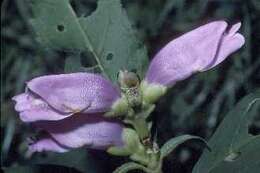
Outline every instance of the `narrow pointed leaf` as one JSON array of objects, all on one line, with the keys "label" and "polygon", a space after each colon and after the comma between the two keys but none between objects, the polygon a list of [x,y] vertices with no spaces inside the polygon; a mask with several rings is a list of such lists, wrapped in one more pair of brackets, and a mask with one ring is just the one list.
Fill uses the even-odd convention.
[{"label": "narrow pointed leaf", "polygon": [[197,136],[187,135],[184,135],[180,136],[173,138],[168,141],[162,146],[160,150],[161,154],[161,159],[162,159],[167,156],[175,149],[180,145],[190,140],[198,140],[202,142],[207,146],[207,142],[202,138]]},{"label": "narrow pointed leaf", "polygon": [[114,172],[113,170],[113,173],[126,173],[132,170],[141,170],[145,172],[145,173],[149,173],[150,171],[148,169],[141,165],[134,162],[130,162],[126,163],[117,168]]},{"label": "narrow pointed leaf", "polygon": [[259,116],[260,108],[260,92],[259,90],[255,93],[247,96],[241,100],[233,110],[228,113],[210,140],[209,144],[212,150],[211,152],[205,151],[203,153],[197,164],[196,164],[194,168],[193,173],[216,173],[229,172],[250,173],[259,172],[260,168],[260,135],[255,135],[249,134],[248,129],[249,124],[252,120],[255,115]]}]

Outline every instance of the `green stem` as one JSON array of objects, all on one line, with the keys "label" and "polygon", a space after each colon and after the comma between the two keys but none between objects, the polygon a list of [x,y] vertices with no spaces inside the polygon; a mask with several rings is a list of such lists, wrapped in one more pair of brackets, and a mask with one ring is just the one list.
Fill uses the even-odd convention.
[{"label": "green stem", "polygon": [[150,137],[150,132],[148,127],[148,123],[146,121],[143,117],[135,117],[132,122],[132,124],[136,130],[141,140],[143,140]]},{"label": "green stem", "polygon": [[149,124],[146,120],[154,109],[156,107],[153,105],[144,105],[144,110],[136,113],[134,110],[129,117],[125,120],[125,122],[131,124],[134,128],[138,134],[140,139],[143,140],[147,139],[152,136],[151,135]]}]

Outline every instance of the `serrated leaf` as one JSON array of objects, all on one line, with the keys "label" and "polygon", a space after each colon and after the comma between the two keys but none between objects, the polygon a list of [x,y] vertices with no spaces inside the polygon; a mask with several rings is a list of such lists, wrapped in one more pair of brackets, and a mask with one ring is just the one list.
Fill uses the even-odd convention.
[{"label": "serrated leaf", "polygon": [[211,152],[205,151],[203,153],[197,164],[195,166],[193,173],[218,173],[227,172],[252,173],[259,172],[260,168],[260,135],[254,136],[248,133],[248,125],[255,115],[251,112],[255,112],[259,117],[260,99],[260,92],[259,89],[256,93],[248,95],[240,101],[234,109],[227,114],[225,118],[220,125],[209,142],[212,150]]},{"label": "serrated leaf", "polygon": [[202,138],[197,136],[187,135],[184,135],[180,136],[173,138],[168,141],[162,146],[160,150],[161,154],[161,159],[162,159],[167,156],[177,147],[182,144],[190,140],[198,140],[202,142],[207,146],[207,142]]},{"label": "serrated leaf", "polygon": [[126,173],[132,170],[141,170],[147,173],[149,173],[149,170],[143,166],[134,162],[130,162],[126,163],[117,168],[114,172],[113,170],[113,173]]},{"label": "serrated leaf", "polygon": [[51,165],[55,165],[68,167],[76,169],[79,171],[83,172],[92,173],[96,173],[97,171],[97,167],[95,167],[95,164],[88,155],[86,149],[77,149],[69,152],[63,153],[55,153],[49,152],[46,157],[42,158],[37,158],[33,159],[33,163],[39,165],[47,165],[45,164]]},{"label": "serrated leaf", "polygon": [[96,11],[89,17],[77,17],[70,5],[68,0],[31,0],[34,17],[32,21],[32,25],[38,36],[40,41],[46,46],[53,49],[70,50],[91,51],[93,56],[89,56],[88,58],[95,58],[96,61],[102,73],[114,81],[117,79],[117,74],[121,68],[131,71],[136,71],[141,77],[146,69],[148,61],[146,48],[138,41],[133,30],[125,12],[121,5],[120,0],[100,0]]}]

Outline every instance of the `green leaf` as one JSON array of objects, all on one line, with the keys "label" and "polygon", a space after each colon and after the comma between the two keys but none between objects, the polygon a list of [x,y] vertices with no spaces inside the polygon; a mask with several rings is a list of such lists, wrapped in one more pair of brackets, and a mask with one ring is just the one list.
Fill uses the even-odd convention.
[{"label": "green leaf", "polygon": [[66,73],[70,73],[82,71],[83,67],[81,67],[81,60],[80,53],[78,53],[76,54],[67,56],[65,60],[64,72]]},{"label": "green leaf", "polygon": [[255,114],[259,115],[260,101],[260,89],[256,93],[248,95],[240,101],[234,109],[228,113],[222,123],[221,123],[211,139],[210,138],[209,144],[212,148],[212,152],[204,151],[201,157],[195,167],[192,173],[218,173],[227,172],[252,173],[259,172],[260,168],[260,135],[254,136],[248,133],[248,127],[250,122],[253,118]]},{"label": "green leaf", "polygon": [[76,54],[71,54],[66,57],[65,61],[64,72],[67,73],[84,72],[86,72],[93,73],[98,71],[98,66],[94,66],[90,67],[87,68],[82,66],[81,63],[81,54],[79,53],[74,53]]},{"label": "green leaf", "polygon": [[117,168],[114,172],[113,170],[113,173],[126,173],[132,170],[141,170],[147,173],[152,172],[148,170],[148,169],[141,165],[134,162],[129,162],[127,163],[126,163]]},{"label": "green leaf", "polygon": [[173,138],[168,141],[162,146],[160,150],[161,154],[161,159],[162,159],[168,155],[177,147],[185,142],[187,142],[189,140],[198,140],[202,142],[207,146],[207,142],[202,138],[197,136],[187,135],[183,135],[181,136],[180,136]]},{"label": "green leaf", "polygon": [[47,153],[47,156],[43,158],[34,158],[34,164],[40,165],[44,164],[44,165],[48,164],[49,165],[56,165],[68,167],[76,169],[79,171],[83,172],[92,173],[96,173],[97,171],[97,167],[95,167],[95,164],[93,160],[89,157],[87,152],[86,149],[76,149],[78,150],[73,150],[69,152],[63,153],[53,153],[51,152]]},{"label": "green leaf", "polygon": [[63,49],[72,50],[70,49],[79,50],[86,50],[86,48],[91,49],[91,46],[88,38],[82,29],[81,25],[80,25],[76,15],[73,10],[69,3],[69,0],[31,0],[33,16],[33,19],[31,19],[31,23],[37,35],[40,42],[45,46],[49,48],[56,49]]},{"label": "green leaf", "polygon": [[95,58],[95,60],[102,73],[114,81],[117,79],[117,74],[121,68],[131,71],[135,71],[142,77],[146,69],[148,61],[146,48],[137,39],[125,12],[121,5],[120,0],[100,0],[96,11],[92,13],[92,15],[88,17],[80,17],[78,18],[70,5],[68,0],[31,0],[34,17],[32,20],[32,25],[41,43],[45,46],[53,49],[68,50],[90,51],[94,55],[87,58]]},{"label": "green leaf", "polygon": [[10,167],[2,169],[4,170],[4,173],[36,173],[40,172],[40,167],[34,166],[17,166],[13,167]]},{"label": "green leaf", "polygon": [[7,167],[2,168],[4,171],[4,173],[54,173],[58,172],[66,173],[79,172],[74,169],[70,168],[61,166],[45,165],[32,165],[28,166],[22,165],[17,166],[17,165],[15,166],[9,167],[5,168]]}]

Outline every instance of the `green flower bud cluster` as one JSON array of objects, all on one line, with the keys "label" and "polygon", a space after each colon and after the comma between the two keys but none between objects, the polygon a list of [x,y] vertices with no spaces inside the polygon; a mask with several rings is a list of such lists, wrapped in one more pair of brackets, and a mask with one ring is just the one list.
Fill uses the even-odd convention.
[{"label": "green flower bud cluster", "polygon": [[113,155],[120,156],[130,156],[131,159],[140,163],[146,166],[151,169],[155,169],[159,166],[160,154],[158,150],[155,151],[151,148],[147,148],[140,142],[139,137],[135,130],[129,128],[125,128],[123,132],[123,140],[125,143],[126,144],[122,147],[111,147],[106,151],[109,153]]},{"label": "green flower bud cluster", "polygon": [[154,84],[149,84],[145,81],[140,82],[139,77],[135,73],[126,71],[120,71],[118,77],[118,82],[120,86],[121,92],[121,98],[114,103],[110,112],[104,114],[108,117],[117,117],[121,119],[128,127],[123,130],[122,138],[124,142],[124,146],[120,147],[115,147],[115,146],[108,148],[107,152],[114,155],[121,156],[129,156],[133,160],[145,166],[150,169],[160,169],[161,162],[160,161],[160,153],[157,146],[154,141],[151,140],[151,130],[152,122],[147,120],[150,115],[155,107],[154,103],[162,96],[166,93],[167,88],[163,86]]},{"label": "green flower bud cluster", "polygon": [[122,97],[113,104],[110,112],[106,113],[107,118],[108,117],[125,116],[131,116],[135,113],[137,109],[139,113],[141,109],[145,109],[153,104],[160,99],[160,97],[164,95],[167,91],[167,87],[157,84],[149,84],[145,81],[140,82],[139,78],[135,73],[126,71],[120,71],[118,77],[118,82],[120,85]]}]

